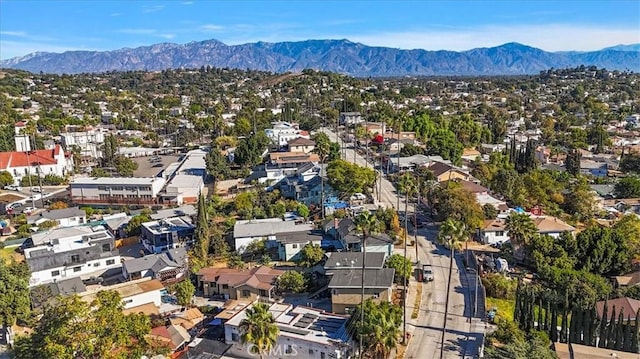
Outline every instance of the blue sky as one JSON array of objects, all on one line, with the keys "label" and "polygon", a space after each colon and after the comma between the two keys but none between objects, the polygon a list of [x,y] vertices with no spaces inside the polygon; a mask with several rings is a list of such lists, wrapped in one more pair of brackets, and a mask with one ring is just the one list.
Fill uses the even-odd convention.
[{"label": "blue sky", "polygon": [[109,50],[167,42],[184,43],[214,38],[230,45],[258,41],[274,42],[313,39],[345,39],[370,45],[409,49],[418,48],[430,50],[465,50],[477,47],[488,47],[514,41],[551,51],[571,50],[588,51],[619,44],[640,43],[640,0],[610,1],[508,1],[401,1],[293,1],[190,1],[84,1],[0,0],[0,58],[4,59],[39,51],[61,52],[68,50]]}]

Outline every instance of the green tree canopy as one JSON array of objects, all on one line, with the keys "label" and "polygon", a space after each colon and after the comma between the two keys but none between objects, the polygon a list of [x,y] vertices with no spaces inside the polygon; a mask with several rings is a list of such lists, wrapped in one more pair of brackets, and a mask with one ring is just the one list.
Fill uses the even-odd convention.
[{"label": "green tree canopy", "polygon": [[408,279],[411,275],[413,268],[411,261],[403,256],[399,254],[393,254],[389,256],[386,262],[386,267],[395,269],[395,278],[396,282],[401,283],[403,282],[403,279]]},{"label": "green tree canopy", "polygon": [[6,327],[14,325],[18,319],[25,320],[29,317],[31,306],[29,292],[29,283],[30,273],[26,263],[18,263],[12,262],[10,263],[0,260],[0,289],[0,325]]},{"label": "green tree canopy", "polygon": [[8,185],[12,185],[14,183],[14,179],[12,175],[7,171],[0,171],[0,188]]},{"label": "green tree canopy", "polygon": [[301,293],[306,290],[306,283],[304,275],[300,272],[296,271],[287,271],[279,277],[278,276],[277,282],[277,286],[278,290],[282,292]]},{"label": "green tree canopy", "polygon": [[315,265],[321,261],[324,257],[324,251],[319,245],[315,245],[311,243],[307,243],[301,250],[299,255],[299,259],[296,263],[300,266],[307,267],[311,267]]},{"label": "green tree canopy", "polygon": [[374,185],[376,178],[374,170],[370,168],[361,167],[356,164],[351,163],[344,160],[338,159],[329,163],[327,171],[329,182],[334,189],[343,194],[348,195],[355,193],[367,193]]},{"label": "green tree canopy", "polygon": [[378,303],[373,302],[370,298],[364,302],[364,323],[360,319],[363,306],[359,304],[351,317],[350,322],[347,327],[352,329],[352,334],[355,338],[362,336],[363,347],[365,352],[373,358],[387,358],[392,350],[396,348],[402,334],[400,330],[400,326],[402,322],[402,308],[385,301]]},{"label": "green tree canopy", "polygon": [[149,214],[140,214],[133,216],[127,225],[125,231],[128,236],[139,236],[141,233],[141,227],[142,223],[148,222],[152,220]]},{"label": "green tree canopy", "polygon": [[617,198],[635,198],[640,197],[640,177],[629,176],[621,179],[615,184],[613,195]]},{"label": "green tree canopy", "polygon": [[174,285],[172,289],[175,291],[175,295],[177,300],[177,303],[182,306],[189,306],[195,293],[195,287],[191,281],[187,279],[180,282]]},{"label": "green tree canopy", "polygon": [[156,344],[148,338],[151,327],[150,319],[142,313],[127,315],[123,314],[123,301],[116,291],[99,291],[93,303],[86,303],[77,296],[57,297],[54,305],[44,307],[43,316],[39,321],[32,334],[17,337],[13,352],[15,359],[48,358],[92,358],[119,359],[136,358],[146,355],[164,354],[168,352],[168,347]]}]

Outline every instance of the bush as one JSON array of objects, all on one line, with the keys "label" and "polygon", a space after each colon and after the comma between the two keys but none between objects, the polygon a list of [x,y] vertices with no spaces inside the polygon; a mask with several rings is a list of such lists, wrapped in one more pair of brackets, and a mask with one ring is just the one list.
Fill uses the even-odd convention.
[{"label": "bush", "polygon": [[499,273],[489,273],[486,277],[482,278],[482,282],[486,290],[486,295],[490,297],[502,299],[515,299],[515,294],[517,286],[517,281],[508,279],[503,275]]}]

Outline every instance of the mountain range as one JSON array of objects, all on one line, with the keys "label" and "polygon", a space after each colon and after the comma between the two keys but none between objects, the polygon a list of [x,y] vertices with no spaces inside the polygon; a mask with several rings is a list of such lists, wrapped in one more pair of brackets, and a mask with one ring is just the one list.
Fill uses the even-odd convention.
[{"label": "mountain range", "polygon": [[134,48],[125,48],[112,51],[69,51],[62,53],[38,52],[23,56],[0,61],[0,67],[26,70],[32,72],[57,73],[95,73],[111,71],[146,70],[151,71],[180,68],[198,68],[206,66],[259,70],[279,73],[307,69],[314,69],[341,73],[359,77],[473,75],[512,75],[535,74],[551,68],[567,68],[582,65],[617,70],[640,72],[640,44],[614,46],[597,51],[585,52],[550,52],[517,43],[511,43],[489,48],[478,48],[460,52],[450,51],[405,50],[385,47],[373,47],[345,40],[313,40],[271,43],[261,42],[236,45],[227,45],[215,39],[184,44],[162,43]]}]

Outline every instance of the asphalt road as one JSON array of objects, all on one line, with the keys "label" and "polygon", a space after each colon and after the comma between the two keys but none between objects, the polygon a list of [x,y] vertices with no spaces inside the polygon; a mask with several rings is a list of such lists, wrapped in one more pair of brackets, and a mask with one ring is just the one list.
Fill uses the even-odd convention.
[{"label": "asphalt road", "polygon": [[[404,357],[410,359],[440,358],[441,336],[443,327],[450,259],[448,250],[435,243],[439,227],[434,224],[418,230],[418,255],[421,264],[431,263],[434,274],[434,281],[423,285],[422,298],[418,319],[407,320],[408,331],[413,335]],[[443,353],[443,358],[472,358],[477,357],[484,331],[484,323],[477,318],[469,319],[470,314],[473,314],[473,302],[475,286],[475,274],[466,272],[460,253],[455,258],[453,269]],[[377,199],[377,191],[381,186],[379,206],[396,208],[398,201],[398,196],[393,185],[386,178],[382,177],[382,184],[377,183],[373,198]],[[324,128],[320,130],[325,132],[333,142],[343,143],[336,134],[328,129]],[[354,162],[354,150],[348,147],[343,158],[348,161]],[[362,156],[355,153],[355,164],[372,167],[371,163],[367,164]],[[399,210],[404,211],[404,202],[401,198]],[[409,203],[407,212],[412,213],[413,205]],[[411,253],[411,259],[415,262],[415,254]]]}]

